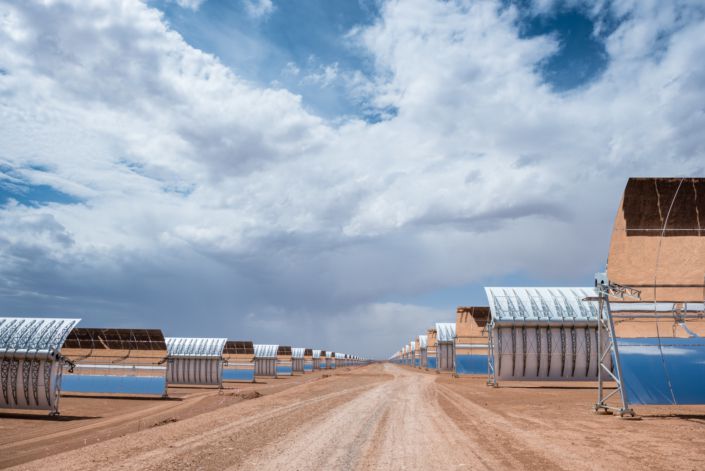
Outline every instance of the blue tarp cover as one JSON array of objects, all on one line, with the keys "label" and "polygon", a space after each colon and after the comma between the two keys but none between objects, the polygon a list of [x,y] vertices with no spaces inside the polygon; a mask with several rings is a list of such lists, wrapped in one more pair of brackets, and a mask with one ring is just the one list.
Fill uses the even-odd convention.
[{"label": "blue tarp cover", "polygon": [[487,374],[488,368],[488,362],[487,355],[456,355],[456,373],[460,375],[463,374]]},{"label": "blue tarp cover", "polygon": [[165,392],[166,378],[162,376],[135,376],[101,375],[64,374],[61,388],[63,392],[98,393],[131,394],[138,394],[161,395]]},{"label": "blue tarp cover", "polygon": [[686,404],[705,404],[705,338],[695,337],[691,338],[617,338],[622,367],[623,381],[629,402],[633,404],[663,404],[667,405]]},{"label": "blue tarp cover", "polygon": [[247,381],[251,382],[254,381],[254,369],[223,369],[223,379],[233,381]]}]

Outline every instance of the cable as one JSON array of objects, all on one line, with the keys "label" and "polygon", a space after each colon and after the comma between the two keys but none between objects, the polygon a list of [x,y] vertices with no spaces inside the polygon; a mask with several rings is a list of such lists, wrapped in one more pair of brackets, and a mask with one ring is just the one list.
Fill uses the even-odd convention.
[{"label": "cable", "polygon": [[[653,301],[654,305],[654,315],[657,315],[657,298],[656,294],[657,286],[657,280],[661,251],[661,247],[666,230],[671,211],[674,205],[681,187],[685,178],[681,178],[678,186],[674,194],[664,221],[661,236],[658,244],[656,262],[655,260]],[[666,380],[672,399],[674,405],[677,405],[677,401],[675,395],[664,357],[663,350],[658,321],[656,321],[656,330],[660,355]],[[657,196],[660,201],[660,195],[658,195],[658,185],[657,181],[653,181],[657,192]],[[660,203],[659,205],[659,213],[660,211]]]}]

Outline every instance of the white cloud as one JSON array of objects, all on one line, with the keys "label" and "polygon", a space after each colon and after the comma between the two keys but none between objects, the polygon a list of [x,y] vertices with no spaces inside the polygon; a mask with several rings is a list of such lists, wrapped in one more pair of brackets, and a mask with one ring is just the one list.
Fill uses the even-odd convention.
[{"label": "white cloud", "polygon": [[194,10],[198,10],[200,7],[206,0],[175,0],[178,5],[183,8],[186,8]]},{"label": "white cloud", "polygon": [[[247,82],[212,56],[196,50],[166,26],[160,13],[139,2],[0,3],[0,140],[0,162],[30,182],[47,184],[81,199],[82,204],[33,207],[11,204],[0,209],[0,303],[5,311],[30,314],[82,313],[95,324],[149,323],[183,335],[188,328],[281,341],[319,342],[322,336],[342,342],[350,328],[362,338],[383,329],[368,351],[381,355],[396,349],[411,334],[398,328],[408,320],[399,312],[413,312],[414,323],[438,320],[441,311],[387,302],[424,292],[517,273],[590,282],[591,273],[604,264],[610,226],[626,176],[703,173],[705,113],[705,24],[701,16],[673,14],[662,2],[619,4],[625,22],[607,38],[610,65],[599,79],[576,91],[558,96],[540,79],[535,67],[559,46],[552,37],[519,38],[516,11],[491,2],[432,2],[407,0],[385,2],[378,21],[351,36],[374,60],[376,75],[356,78],[358,93],[389,112],[385,121],[373,124],[350,118],[331,124],[308,112],[296,94]],[[338,68],[333,63],[319,70],[321,85],[337,78]]]},{"label": "white cloud", "polygon": [[275,7],[272,0],[243,0],[245,9],[249,16],[253,18],[258,19],[263,18],[270,15],[274,11]]},{"label": "white cloud", "polygon": [[285,76],[297,76],[299,75],[301,71],[299,67],[293,62],[287,62],[287,63],[283,70],[282,69],[282,74]]},{"label": "white cloud", "polygon": [[330,86],[338,77],[339,73],[339,66],[337,62],[332,64],[318,66],[318,69],[306,75],[302,80],[303,83],[315,84],[323,88]]}]

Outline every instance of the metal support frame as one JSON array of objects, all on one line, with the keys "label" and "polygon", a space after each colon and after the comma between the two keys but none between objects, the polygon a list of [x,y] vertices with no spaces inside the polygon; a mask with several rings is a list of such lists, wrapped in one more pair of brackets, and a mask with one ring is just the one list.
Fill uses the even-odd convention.
[{"label": "metal support frame", "polygon": [[455,378],[459,377],[457,370],[457,334],[453,339],[453,375]]},{"label": "metal support frame", "polygon": [[488,373],[487,386],[498,387],[496,376],[495,368],[494,347],[494,338],[492,326],[488,324],[488,356],[487,354],[488,362]]},{"label": "metal support frame", "polygon": [[[593,407],[595,412],[610,412],[615,413],[622,417],[628,416],[635,417],[635,413],[629,406],[628,396],[624,384],[618,345],[615,334],[614,322],[610,306],[609,296],[613,296],[622,299],[626,296],[640,299],[640,292],[632,288],[625,287],[615,284],[597,285],[599,306],[597,337],[598,369],[598,398]],[[605,393],[604,382],[612,379],[616,384],[616,389],[608,394]],[[617,394],[620,398],[619,405],[615,406],[608,404],[608,400]],[[614,368],[610,369],[607,362],[611,354]],[[595,301],[594,297],[585,300]],[[603,336],[606,336],[607,342],[603,341]]]}]

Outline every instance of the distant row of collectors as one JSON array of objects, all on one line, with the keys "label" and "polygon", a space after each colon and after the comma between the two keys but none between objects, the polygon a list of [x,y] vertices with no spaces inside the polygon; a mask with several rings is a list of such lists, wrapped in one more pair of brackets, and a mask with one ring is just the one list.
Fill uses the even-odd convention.
[{"label": "distant row of collectors", "polygon": [[394,358],[404,364],[441,371],[451,371],[459,375],[474,374],[489,374],[491,380],[540,379],[565,379],[588,380],[597,378],[597,305],[582,300],[593,293],[592,288],[485,288],[490,307],[458,307],[455,323],[439,323],[404,347]]},{"label": "distant row of collectors", "polygon": [[254,381],[257,376],[278,377],[341,366],[353,366],[365,363],[362,358],[341,353],[277,345],[256,345],[249,341],[231,341],[224,338],[165,338],[160,330],[138,329],[101,329],[76,327],[81,319],[13,318],[0,318],[0,408],[37,409],[58,413],[60,393],[123,394],[130,395],[167,396],[168,386],[190,385],[222,387],[224,381]]}]

